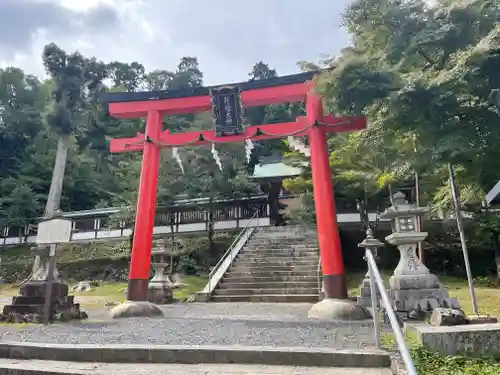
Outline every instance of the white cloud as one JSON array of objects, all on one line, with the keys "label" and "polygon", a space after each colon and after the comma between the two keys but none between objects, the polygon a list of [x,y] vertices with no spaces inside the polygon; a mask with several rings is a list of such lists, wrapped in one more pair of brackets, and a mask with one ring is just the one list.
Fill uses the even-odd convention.
[{"label": "white cloud", "polygon": [[112,0],[45,0],[50,1],[57,3],[66,8],[77,11],[87,11],[90,9],[98,7],[103,5],[108,6],[116,6],[116,1]]},{"label": "white cloud", "polygon": [[[296,62],[300,60],[316,60],[322,53],[335,54],[348,43],[347,35],[340,27],[340,15],[348,0],[237,0],[0,0],[0,64],[11,64],[20,66],[30,72],[41,74],[42,70],[40,56],[44,43],[54,41],[67,51],[78,50],[84,54],[94,56],[105,61],[137,61],[144,64],[148,70],[157,69],[174,69],[182,56],[197,56],[205,76],[205,84],[212,84],[246,79],[253,64],[261,60],[267,63],[281,74],[289,74],[297,71]],[[4,13],[11,19],[24,19],[21,25],[3,18]],[[22,26],[24,33],[11,37]],[[44,7],[36,7],[42,3]]]}]

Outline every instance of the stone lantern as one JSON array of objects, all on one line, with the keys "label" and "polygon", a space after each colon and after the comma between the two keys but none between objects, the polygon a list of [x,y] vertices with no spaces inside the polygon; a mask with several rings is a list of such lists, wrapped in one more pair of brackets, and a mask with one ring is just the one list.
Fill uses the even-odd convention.
[{"label": "stone lantern", "polygon": [[428,236],[428,232],[419,232],[417,223],[419,218],[428,212],[427,208],[409,204],[402,192],[396,192],[393,197],[393,205],[380,215],[380,219],[391,219],[393,233],[385,238],[387,242],[396,246],[400,253],[400,260],[390,280],[390,293],[394,302],[395,311],[405,319],[421,312],[430,312],[437,307],[443,307],[460,308],[457,300],[449,297],[447,289],[442,286],[437,276],[431,273],[416,255],[417,245]]},{"label": "stone lantern", "polygon": [[165,304],[172,303],[173,301],[172,283],[168,275],[165,274],[165,270],[168,265],[168,261],[169,253],[166,248],[164,240],[158,240],[158,246],[152,253],[153,260],[152,264],[154,271],[154,276],[150,281],[148,287],[148,297],[149,301],[155,304]]},{"label": "stone lantern", "polygon": [[[371,307],[372,303],[371,300],[370,277],[369,270],[368,270],[362,283],[360,287],[360,294],[357,298],[357,303],[364,307]],[[373,229],[368,229],[366,233],[366,238],[362,242],[358,244],[358,247],[371,250],[376,261],[378,258],[378,249],[384,246],[384,244],[373,236]],[[377,293],[377,302],[380,298],[380,293],[377,287],[376,289]]]}]

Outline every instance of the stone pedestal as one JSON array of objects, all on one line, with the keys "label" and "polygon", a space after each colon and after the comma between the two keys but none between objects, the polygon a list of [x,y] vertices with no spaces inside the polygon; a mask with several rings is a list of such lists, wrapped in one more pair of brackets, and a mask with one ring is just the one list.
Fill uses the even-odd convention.
[{"label": "stone pedestal", "polygon": [[408,204],[403,193],[395,193],[394,198],[394,204],[382,214],[380,218],[390,218],[394,220],[393,228],[394,232],[386,238],[387,242],[396,246],[400,253],[400,260],[390,280],[390,292],[396,313],[403,319],[420,319],[424,317],[434,309],[439,307],[459,309],[460,305],[456,299],[450,298],[447,289],[442,286],[437,276],[431,273],[416,255],[418,243],[422,241],[427,237],[428,233],[418,231],[416,224],[419,216],[423,215],[428,209]]},{"label": "stone pedestal", "polygon": [[[368,270],[360,287],[360,294],[357,298],[357,303],[364,307],[372,307],[371,294],[371,289],[370,274]],[[366,231],[366,238],[357,246],[365,249],[369,249],[372,253],[376,262],[378,259],[378,249],[385,245],[375,238],[373,234],[373,230],[371,228]],[[380,302],[381,294],[379,288],[375,286],[376,294],[377,307],[380,307]],[[366,257],[364,257],[364,258],[366,262]]]},{"label": "stone pedestal", "polygon": [[[34,255],[35,259],[34,264],[32,270],[32,276],[31,281],[36,282],[42,282],[48,280],[50,256],[49,255],[50,251],[50,247],[46,246],[37,246],[30,249]],[[59,280],[59,273],[57,269],[57,265],[55,265],[53,275],[53,280]]]},{"label": "stone pedestal", "polygon": [[[394,303],[395,310],[404,318],[411,317],[411,313],[415,314],[420,312],[427,313],[438,307],[461,309],[458,301],[454,298],[450,298],[447,290],[439,281],[438,277],[430,272],[428,268],[424,265],[416,255],[417,245],[415,244],[401,243],[408,241],[394,234],[387,237],[388,242],[397,245],[401,255],[399,263],[389,281],[390,287],[390,293]],[[425,238],[422,233],[421,239]]]},{"label": "stone pedestal", "polygon": [[[37,257],[33,271],[33,277],[31,281],[21,286],[19,296],[13,297],[11,305],[4,306],[2,315],[0,315],[0,321],[17,322],[26,322],[41,323],[44,310],[47,283],[49,255],[48,257],[49,248],[39,247],[34,251]],[[57,270],[54,271],[54,280],[52,284],[51,320],[67,321],[74,319],[83,319],[87,318],[87,314],[80,311],[80,305],[74,303],[74,297],[68,295],[68,286],[58,280]]]},{"label": "stone pedestal", "polygon": [[169,277],[164,273],[168,265],[165,261],[168,256],[165,250],[162,249],[153,253],[155,260],[152,265],[154,269],[155,275],[150,281],[148,287],[148,300],[152,303],[161,305],[164,304],[172,303],[173,301],[172,283]]},{"label": "stone pedestal", "polygon": [[[370,280],[369,277],[363,280],[361,285],[360,288],[360,295],[357,296],[357,303],[362,306],[365,307],[372,307],[371,294]],[[376,295],[377,307],[380,307],[380,302],[381,296],[380,292],[378,288],[376,288]]]}]

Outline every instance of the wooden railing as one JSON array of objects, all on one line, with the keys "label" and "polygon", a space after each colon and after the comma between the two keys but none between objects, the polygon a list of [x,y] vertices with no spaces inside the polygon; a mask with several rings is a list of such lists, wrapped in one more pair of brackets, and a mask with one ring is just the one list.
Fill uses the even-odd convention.
[{"label": "wooden railing", "polygon": [[[259,226],[269,225],[269,210],[266,196],[228,200],[220,200],[212,202],[206,199],[182,201],[168,207],[158,207],[155,217],[155,233],[160,234],[175,232],[192,232],[208,230],[209,222],[213,223],[215,229],[236,229],[245,227],[249,219],[258,211]],[[133,222],[118,219],[124,208],[108,208],[64,213],[65,217],[73,221],[72,241],[83,241],[130,236],[132,232]],[[24,227],[10,227],[0,230],[0,245],[13,245],[23,243],[34,243],[36,239],[36,219],[32,224]],[[360,222],[356,203],[339,197],[336,201],[339,223],[356,223]],[[294,198],[288,196],[288,200]],[[376,211],[369,208],[371,212]]]}]

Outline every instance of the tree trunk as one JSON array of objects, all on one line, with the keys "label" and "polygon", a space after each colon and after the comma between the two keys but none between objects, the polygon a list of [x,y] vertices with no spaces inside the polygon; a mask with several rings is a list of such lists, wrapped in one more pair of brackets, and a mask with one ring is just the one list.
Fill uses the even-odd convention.
[{"label": "tree trunk", "polygon": [[55,162],[52,175],[52,179],[44,214],[45,217],[50,217],[59,209],[62,195],[63,183],[67,158],[71,140],[71,135],[61,135],[58,141],[58,144]]},{"label": "tree trunk", "polygon": [[[71,142],[71,135],[62,135],[59,137],[55,161],[52,174],[52,178],[49,193],[47,199],[44,215],[44,217],[49,218],[59,209],[62,195],[63,183],[68,152]],[[41,259],[39,255],[35,256],[35,265],[40,263]],[[30,281],[37,270],[33,270],[31,275],[26,282]]]},{"label": "tree trunk", "polygon": [[394,193],[392,184],[390,184],[388,185],[389,195],[389,200],[392,206],[393,204],[394,206],[394,202],[393,197]]},{"label": "tree trunk", "polygon": [[134,222],[132,226],[132,230],[131,234],[129,238],[130,254],[130,255],[132,254],[133,244],[135,228],[135,224]]},{"label": "tree trunk", "polygon": [[499,233],[495,231],[491,233],[492,237],[492,241],[494,249],[495,255],[496,270],[497,274],[497,278],[500,282],[500,244]]}]

